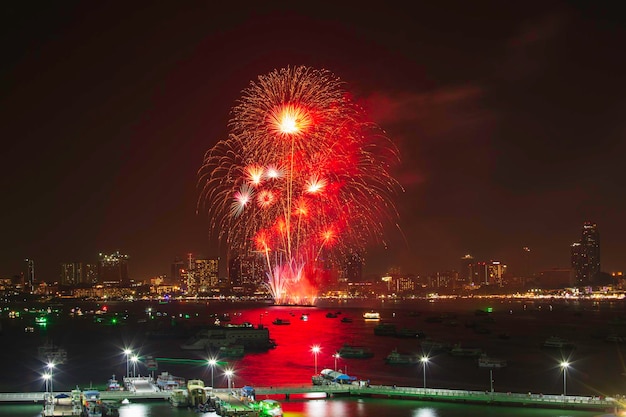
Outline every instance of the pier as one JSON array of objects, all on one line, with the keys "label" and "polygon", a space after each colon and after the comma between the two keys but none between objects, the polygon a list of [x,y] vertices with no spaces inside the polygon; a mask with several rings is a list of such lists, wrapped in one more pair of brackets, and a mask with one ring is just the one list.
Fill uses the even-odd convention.
[{"label": "pier", "polygon": [[[297,396],[305,398],[307,394],[319,394],[329,398],[337,396],[352,396],[403,399],[421,401],[447,402],[489,405],[528,407],[615,412],[624,408],[618,399],[607,397],[603,398],[592,396],[552,395],[533,393],[521,393],[459,390],[432,388],[400,387],[379,385],[363,386],[348,384],[330,385],[255,387],[257,399],[273,397],[287,400]],[[126,399],[132,402],[155,401],[165,401],[169,399],[170,391],[139,392],[123,391],[101,391],[101,400],[106,401],[121,401]],[[219,398],[225,415],[242,416],[251,415],[248,408],[237,396],[232,394],[237,389],[214,389],[213,393]],[[44,403],[45,392],[33,392],[31,393],[0,393],[0,403]]]}]

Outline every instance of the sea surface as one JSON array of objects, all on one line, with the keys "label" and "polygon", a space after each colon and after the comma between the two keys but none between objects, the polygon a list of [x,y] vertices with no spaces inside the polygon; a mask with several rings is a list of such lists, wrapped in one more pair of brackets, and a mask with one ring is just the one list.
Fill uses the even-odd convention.
[{"label": "sea surface", "polygon": [[[312,307],[233,303],[217,301],[180,302],[90,303],[67,302],[50,308],[62,310],[58,317],[52,316],[45,328],[34,325],[25,313],[20,319],[10,319],[3,313],[0,340],[2,344],[0,392],[44,391],[44,363],[37,358],[37,347],[48,341],[65,348],[68,353],[68,362],[53,369],[53,388],[56,393],[77,387],[103,387],[113,374],[119,379],[126,373],[127,360],[122,350],[129,348],[143,359],[151,355],[160,364],[156,374],[164,371],[187,379],[198,378],[217,387],[227,387],[224,367],[234,368],[234,386],[309,386],[316,369],[312,346],[318,345],[317,370],[336,367],[349,375],[376,385],[423,386],[425,377],[427,387],[475,390],[494,390],[500,392],[559,394],[565,389],[568,395],[616,396],[626,393],[623,344],[605,341],[608,334],[626,334],[626,304],[622,301],[585,301],[498,299],[475,298],[398,301],[323,301]],[[454,417],[463,415],[562,416],[593,416],[599,413],[570,411],[492,407],[397,400],[336,398],[281,401],[286,416],[320,417],[327,416],[369,416]],[[253,352],[213,370],[203,363],[209,358],[205,351],[184,351],[179,346],[200,327],[216,320],[233,323],[247,322],[268,327],[277,347],[265,352]],[[395,366],[385,364],[384,358],[394,349],[408,353],[421,353],[419,339],[374,335],[374,327],[382,322],[421,331],[427,337],[471,347],[480,347],[491,356],[507,359],[508,367],[491,371],[477,367],[475,358],[451,357],[448,353],[432,354],[425,369],[422,364]],[[125,405],[120,411],[121,416],[176,416],[199,415],[193,411],[173,409],[166,402]],[[332,356],[345,343],[368,346],[375,355],[367,359],[336,359]],[[1,405],[0,416],[34,416],[40,413],[40,406]],[[542,342],[553,334],[575,342],[575,350],[542,349]],[[117,325],[95,324],[90,311],[105,310],[109,316],[116,312],[122,318]],[[382,313],[380,322],[363,320],[362,313],[371,309]],[[69,319],[69,309],[78,307],[87,314]],[[140,361],[135,371],[143,376],[151,372]],[[564,359],[572,363],[564,377],[560,364]],[[289,325],[271,324],[277,318],[290,321]],[[352,323],[341,322],[342,317],[352,317]],[[488,314],[476,314],[489,308],[493,311]],[[328,318],[326,313],[336,313],[337,318]],[[26,327],[34,327],[34,332],[24,332]]]}]

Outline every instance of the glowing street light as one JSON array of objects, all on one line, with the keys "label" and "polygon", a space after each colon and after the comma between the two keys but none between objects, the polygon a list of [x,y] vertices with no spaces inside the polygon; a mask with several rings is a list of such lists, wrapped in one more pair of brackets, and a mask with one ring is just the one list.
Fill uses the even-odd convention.
[{"label": "glowing street light", "polygon": [[50,373],[46,373],[42,375],[43,380],[44,378],[45,384],[45,390],[46,394],[50,392],[50,383],[51,377],[52,377]]},{"label": "glowing street light", "polygon": [[226,369],[224,373],[227,378],[228,384],[228,389],[231,389],[231,381],[234,374],[233,370],[231,369]]},{"label": "glowing street light", "polygon": [[209,358],[208,364],[211,368],[211,386],[214,387],[214,369],[217,363],[217,362],[215,359],[211,358],[210,360]]},{"label": "glowing street light", "polygon": [[429,357],[427,356],[422,356],[420,359],[421,363],[422,361],[423,369],[423,388],[426,388],[426,366],[429,360]]},{"label": "glowing street light", "polygon": [[318,361],[317,363],[318,353],[319,353],[321,349],[319,345],[314,345],[311,349],[314,355],[315,371],[315,375],[317,375],[318,371]]},{"label": "glowing street light", "polygon": [[566,361],[564,361],[560,363],[560,365],[563,371],[563,396],[566,396],[566,380],[567,370],[570,364]]},{"label": "glowing street light", "polygon": [[334,361],[334,370],[337,371],[337,360],[341,357],[339,353],[337,352],[333,355]]},{"label": "glowing street light", "polygon": [[136,365],[139,359],[140,358],[136,355],[135,355],[131,357],[131,360],[133,368],[132,376],[135,377],[136,377]]},{"label": "glowing street light", "polygon": [[126,349],[122,352],[125,354],[126,358],[126,377],[129,377],[129,359],[132,352],[130,349]]}]

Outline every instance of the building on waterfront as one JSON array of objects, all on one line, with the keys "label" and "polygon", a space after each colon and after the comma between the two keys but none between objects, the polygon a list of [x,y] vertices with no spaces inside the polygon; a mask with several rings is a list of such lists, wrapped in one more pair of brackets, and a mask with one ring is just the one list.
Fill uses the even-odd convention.
[{"label": "building on waterfront", "polygon": [[473,285],[476,273],[476,266],[474,262],[474,258],[469,254],[465,254],[461,259],[460,267],[459,272],[459,279],[463,285]]},{"label": "building on waterfront", "polygon": [[122,254],[118,251],[114,253],[110,254],[99,253],[98,272],[98,283],[110,285],[129,285],[130,281],[128,271],[128,255]]},{"label": "building on waterfront", "polygon": [[83,278],[83,267],[82,263],[78,262],[72,262],[70,263],[65,263],[61,264],[60,284],[66,286],[75,286],[85,282]]},{"label": "building on waterfront", "polygon": [[600,238],[596,223],[586,222],[583,225],[581,237],[580,241],[573,243],[571,247],[571,265],[573,274],[572,285],[579,287],[592,285],[600,281]]}]

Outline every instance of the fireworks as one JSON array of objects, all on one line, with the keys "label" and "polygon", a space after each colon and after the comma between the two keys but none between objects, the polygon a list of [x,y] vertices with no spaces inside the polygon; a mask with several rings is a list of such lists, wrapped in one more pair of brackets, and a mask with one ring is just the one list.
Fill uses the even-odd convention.
[{"label": "fireworks", "polygon": [[266,283],[276,302],[309,303],[313,301],[324,271],[332,263],[363,252],[367,244],[382,240],[385,223],[397,218],[392,199],[400,187],[388,170],[398,159],[396,149],[383,132],[374,124],[366,120],[364,111],[349,99],[341,81],[328,71],[301,66],[273,71],[250,84],[233,110],[228,138],[219,142],[205,154],[203,164],[198,172],[200,193],[199,208],[206,210],[212,221],[212,231],[224,241],[231,252],[240,255],[255,253],[264,261],[267,278]]}]

